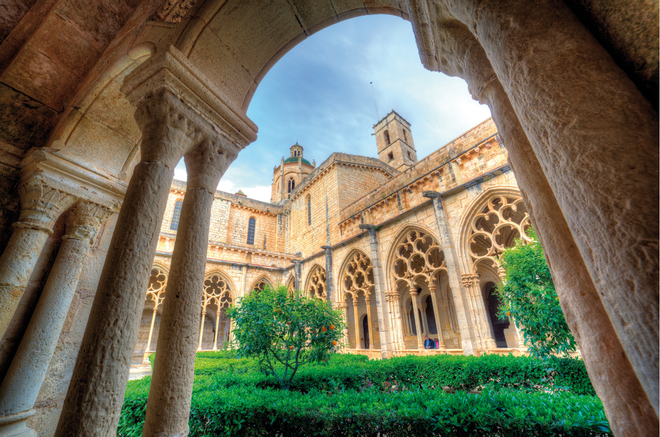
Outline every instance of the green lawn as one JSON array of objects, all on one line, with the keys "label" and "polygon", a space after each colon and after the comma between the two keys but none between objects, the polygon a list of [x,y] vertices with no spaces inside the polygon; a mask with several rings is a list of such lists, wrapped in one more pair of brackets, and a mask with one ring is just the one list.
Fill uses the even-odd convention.
[{"label": "green lawn", "polygon": [[[363,356],[335,354],[329,362],[302,367],[289,391],[280,390],[276,380],[261,373],[255,360],[235,358],[233,352],[202,352],[197,355],[190,424],[190,436],[375,436],[382,432],[389,437],[436,435],[459,436],[486,436],[558,435],[583,436],[612,435],[600,401],[595,395],[581,360],[554,358],[545,362],[534,358],[490,355],[479,357],[452,356],[408,357],[369,361]],[[150,376],[128,384],[118,432],[119,436],[140,436],[150,381]]]}]

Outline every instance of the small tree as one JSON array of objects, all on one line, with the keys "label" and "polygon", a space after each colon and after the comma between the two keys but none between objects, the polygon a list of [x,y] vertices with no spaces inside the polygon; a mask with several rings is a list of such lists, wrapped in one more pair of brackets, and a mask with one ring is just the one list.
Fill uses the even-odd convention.
[{"label": "small tree", "polygon": [[241,299],[238,305],[230,309],[227,314],[234,322],[234,340],[240,357],[258,357],[260,367],[265,374],[272,375],[278,380],[284,390],[288,390],[299,367],[310,362],[327,361],[330,356],[338,347],[342,337],[343,327],[341,312],[333,309],[325,301],[295,293],[292,296],[286,286],[280,286],[274,289],[268,287],[262,291],[254,291]]},{"label": "small tree", "polygon": [[499,259],[506,274],[497,291],[503,303],[497,316],[503,319],[511,315],[523,335],[530,354],[540,357],[544,357],[554,354],[566,355],[576,350],[577,344],[566,322],[542,248],[533,229],[526,233],[533,240],[529,244],[518,238],[514,247],[506,249]]}]

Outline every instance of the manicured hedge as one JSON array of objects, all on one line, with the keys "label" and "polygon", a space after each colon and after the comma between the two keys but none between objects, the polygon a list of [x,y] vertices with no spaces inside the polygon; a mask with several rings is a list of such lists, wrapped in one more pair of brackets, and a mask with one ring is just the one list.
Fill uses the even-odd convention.
[{"label": "manicured hedge", "polygon": [[[316,390],[306,394],[269,389],[263,390],[245,386],[212,390],[209,385],[203,384],[195,389],[192,404],[190,424],[190,437],[223,436],[375,436],[382,432],[389,437],[437,435],[448,436],[544,436],[556,435],[587,436],[612,435],[600,402],[596,397],[575,395],[568,393],[526,393],[511,389],[487,390],[480,394],[457,393],[448,394],[441,390],[428,389],[391,393],[383,393],[372,388],[361,392],[348,391],[330,395]],[[119,436],[140,436],[146,403],[147,378],[134,385],[127,394],[119,429]]]},{"label": "manicured hedge", "polygon": [[[404,357],[387,360],[371,360],[355,355],[336,355],[327,363],[302,367],[291,391],[276,390],[277,382],[259,372],[257,360],[236,359],[232,352],[204,352],[197,355],[190,424],[191,436],[375,436],[384,433],[387,437],[432,435],[453,436],[543,436],[548,435],[593,436],[611,434],[600,400],[594,395],[581,360],[555,359],[544,361],[527,357],[497,356],[468,357],[458,356]],[[146,408],[150,377],[129,382],[119,425],[118,436],[140,436]],[[443,386],[458,389],[456,393],[445,393]],[[476,388],[482,389],[481,394],[465,393]]]},{"label": "manicured hedge", "polygon": [[[407,356],[384,360],[369,360],[363,355],[335,354],[328,364],[309,365],[301,368],[290,388],[295,391],[307,392],[314,389],[330,388],[344,390],[359,390],[365,383],[381,387],[392,384],[410,389],[414,389],[423,386],[469,391],[489,386],[501,388],[514,388],[525,391],[566,391],[582,395],[596,395],[583,363],[580,359],[562,358],[551,358],[546,361],[530,357],[487,355],[479,357],[469,356],[429,356],[425,357]],[[223,375],[218,386],[253,385],[260,388],[277,387],[277,383],[274,379],[261,375],[256,360],[236,359],[233,352],[199,352],[196,362],[196,375]]]}]

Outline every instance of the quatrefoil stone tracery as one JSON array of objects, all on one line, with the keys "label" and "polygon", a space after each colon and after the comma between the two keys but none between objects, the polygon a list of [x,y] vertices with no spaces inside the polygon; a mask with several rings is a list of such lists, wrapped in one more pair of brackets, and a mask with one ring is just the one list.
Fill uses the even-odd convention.
[{"label": "quatrefoil stone tracery", "polygon": [[321,299],[325,299],[326,295],[326,272],[324,268],[317,266],[312,274],[310,279],[309,292],[310,295]]},{"label": "quatrefoil stone tracery", "polygon": [[211,304],[215,304],[217,308],[225,307],[229,307],[233,301],[231,294],[231,291],[226,282],[218,275],[214,275],[207,278],[204,282],[204,292],[202,306],[204,308]]},{"label": "quatrefoil stone tracery", "polygon": [[374,286],[373,269],[370,259],[361,252],[357,252],[352,256],[345,269],[342,280],[345,293],[346,293],[355,298],[360,291],[362,291],[366,297],[370,295]]},{"label": "quatrefoil stone tracery", "polygon": [[511,247],[514,243],[515,238],[521,238],[525,241],[531,241],[525,232],[531,224],[526,208],[522,199],[509,196],[498,195],[491,198],[480,212],[470,222],[470,233],[467,244],[467,250],[472,260],[472,264],[475,271],[479,263],[486,262],[498,269],[499,265],[498,257],[507,247]]},{"label": "quatrefoil stone tracery", "polygon": [[431,284],[433,278],[437,278],[442,271],[447,272],[443,250],[434,238],[422,231],[417,230],[413,230],[408,232],[396,247],[392,271],[395,283],[406,283],[408,287],[412,287],[418,279],[422,279]]},{"label": "quatrefoil stone tracery", "polygon": [[156,308],[161,305],[164,298],[164,292],[166,287],[167,279],[166,275],[161,269],[157,267],[153,267],[151,273],[148,286],[146,298],[154,301],[155,305],[154,307]]}]

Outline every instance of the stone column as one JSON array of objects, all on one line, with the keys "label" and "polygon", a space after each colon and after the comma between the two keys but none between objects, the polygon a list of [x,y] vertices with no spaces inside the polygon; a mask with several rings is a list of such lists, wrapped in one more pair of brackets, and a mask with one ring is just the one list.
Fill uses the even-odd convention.
[{"label": "stone column", "polygon": [[375,226],[368,224],[361,224],[359,229],[365,229],[369,232],[370,248],[370,258],[372,265],[374,280],[374,290],[379,326],[379,330],[382,358],[389,358],[393,356],[393,339],[391,333],[390,312],[386,298],[385,285],[385,275],[380,258],[380,252],[378,239]]},{"label": "stone column", "polygon": [[564,3],[551,0],[519,3],[445,0],[450,12],[476,35],[506,93],[547,180],[617,335],[654,409],[658,412],[660,362],[658,275],[659,270],[658,249],[659,181],[658,114],[602,46]]},{"label": "stone column", "polygon": [[353,298],[354,317],[355,335],[356,338],[355,349],[361,349],[360,334],[359,312],[358,305],[358,299],[356,294]]},{"label": "stone column", "polygon": [[469,303],[469,292],[462,287],[462,282],[458,280],[461,276],[455,247],[447,221],[441,198],[439,193],[431,191],[424,191],[423,196],[427,198],[431,198],[433,202],[433,207],[441,245],[444,252],[450,288],[453,294],[454,301],[461,338],[462,347],[465,354],[471,354],[475,353],[475,349],[479,348],[478,342],[479,334],[476,328],[478,322],[474,320],[475,314],[468,309],[472,306]]},{"label": "stone column", "polygon": [[332,270],[332,253],[331,246],[322,246],[325,252],[325,258],[326,280],[326,294],[329,305],[333,299],[330,297],[334,295],[334,282]]},{"label": "stone column", "polygon": [[203,331],[206,313],[206,308],[203,308],[201,312],[201,324],[199,332],[199,339],[197,351],[202,350]]},{"label": "stone column", "polygon": [[111,209],[86,201],[79,201],[67,218],[66,232],[42,293],[15,355],[0,388],[0,435],[25,436],[37,436],[36,432],[26,427],[25,421],[34,413],[33,407],[45,378],[80,277],[85,260],[94,238],[100,227],[112,214]]},{"label": "stone column", "polygon": [[365,296],[366,312],[368,323],[368,327],[370,340],[369,349],[374,349],[374,342],[375,344],[374,338],[373,325],[372,321],[371,308],[370,303],[371,305],[371,299]]},{"label": "stone column", "polygon": [[348,349],[350,345],[349,341],[348,326],[348,304],[345,300],[341,302],[340,301],[339,305],[345,318],[344,322],[344,337],[345,341],[346,349]]},{"label": "stone column", "polygon": [[497,348],[494,340],[483,298],[481,292],[479,274],[464,274],[462,277],[462,285],[466,291],[469,303],[469,308],[473,321],[476,333],[476,338],[478,342],[478,347],[485,350]]},{"label": "stone column", "polygon": [[[148,400],[143,436],[182,436],[188,434],[188,423],[193,385],[195,352],[201,345],[206,307],[202,312],[201,329],[199,308],[204,292],[203,287],[211,212],[214,195],[221,177],[242,148],[221,134],[204,133],[208,138],[184,156],[188,175],[187,188],[182,207],[179,228],[175,244],[159,333],[158,346]],[[199,342],[194,337],[200,334]]]},{"label": "stone column", "polygon": [[202,133],[193,120],[210,120],[220,127],[238,126],[232,135],[247,142],[256,139],[256,126],[244,116],[240,116],[206,83],[204,78],[176,48],[168,47],[143,63],[128,75],[121,90],[136,107],[135,119],[142,132],[141,146],[141,161],[135,168],[127,190],[101,276],[56,433],[56,437],[115,437],[134,347],[136,343],[143,303],[162,220],[175,166],[183,155],[200,143]]},{"label": "stone column", "polygon": [[221,307],[218,306],[216,313],[215,333],[214,337],[214,341],[213,350],[217,350],[217,342],[220,325],[219,323],[221,315]]},{"label": "stone column", "polygon": [[0,339],[4,335],[23,295],[48,236],[53,232],[52,227],[59,215],[75,201],[74,197],[62,191],[52,188],[44,177],[37,173],[29,176],[27,180],[19,186],[19,193],[21,200],[21,209],[19,220],[12,225],[14,229],[6,247],[0,259]]},{"label": "stone column", "polygon": [[155,323],[155,319],[157,314],[158,304],[158,300],[155,301],[154,307],[150,325],[149,335],[148,339],[144,353],[142,363],[147,365],[148,361],[148,357],[150,352],[149,350],[151,346],[151,342]]},{"label": "stone column", "polygon": [[412,299],[414,318],[417,333],[418,345],[418,349],[423,350],[424,346],[422,336],[422,329],[419,316],[418,305],[417,299],[418,293],[415,287],[411,286],[409,290]]},{"label": "stone column", "polygon": [[[474,98],[490,107],[493,119],[506,146],[510,163],[547,258],[567,322],[580,347],[583,359],[593,385],[602,402],[615,435],[652,435],[657,433],[658,419],[629,361],[604,307],[549,183],[503,87],[498,81],[480,44],[464,25],[453,20],[448,27],[437,26],[433,27],[440,35],[420,35],[418,39],[425,41],[426,55],[422,57],[428,69],[443,71],[452,76],[459,76],[465,79]],[[413,23],[420,20],[419,9],[413,8]],[[443,65],[433,64],[434,59],[445,59]],[[417,27],[431,30],[427,26]],[[437,51],[432,57],[427,55]]]},{"label": "stone column", "polygon": [[300,260],[293,260],[294,266],[294,287],[297,292],[301,289],[301,267],[302,261]]},{"label": "stone column", "polygon": [[440,317],[439,313],[436,292],[436,287],[434,283],[429,283],[429,289],[432,299],[435,320],[438,338],[439,340],[439,348],[444,349],[446,348],[443,337],[442,332],[442,327],[440,323]]},{"label": "stone column", "polygon": [[386,299],[388,306],[388,313],[391,319],[391,325],[392,351],[400,351],[406,349],[403,337],[403,328],[400,309],[400,297],[396,291],[385,292]]}]

